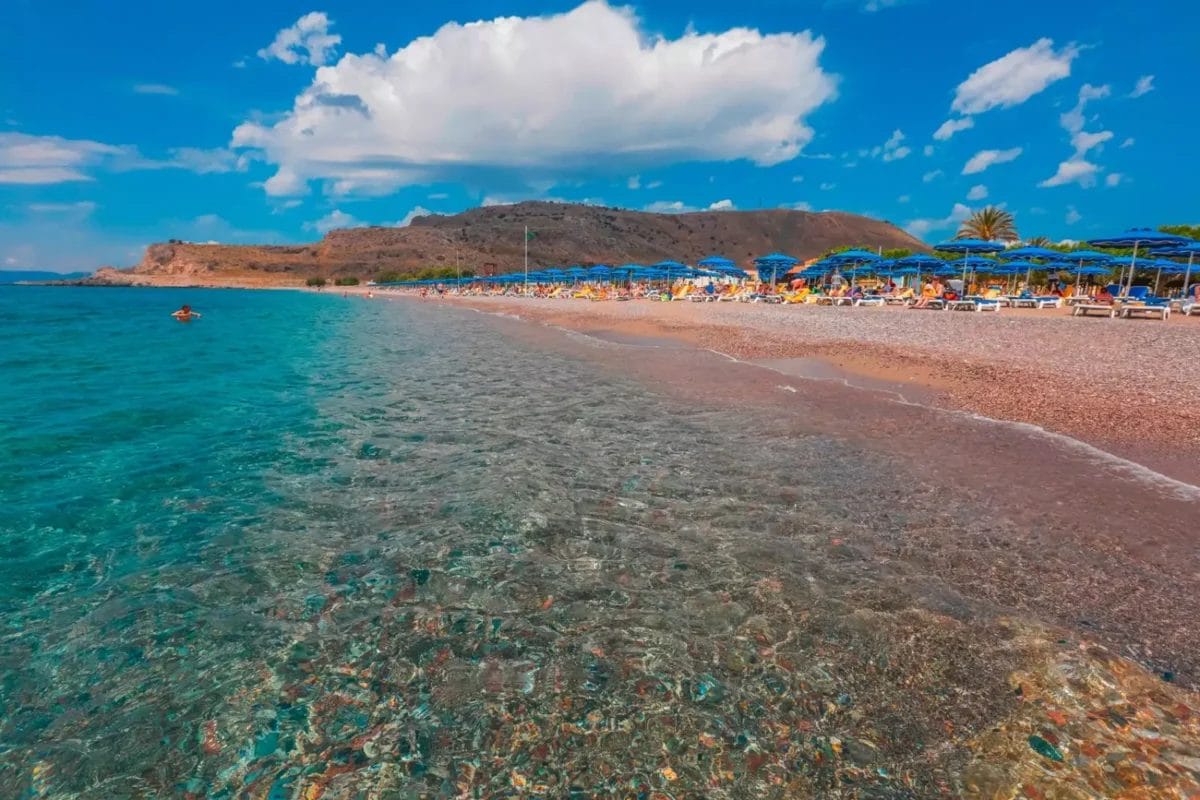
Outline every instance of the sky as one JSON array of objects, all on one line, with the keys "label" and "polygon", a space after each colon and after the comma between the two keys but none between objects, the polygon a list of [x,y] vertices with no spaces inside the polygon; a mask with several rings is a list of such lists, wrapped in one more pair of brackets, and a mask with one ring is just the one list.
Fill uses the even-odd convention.
[{"label": "sky", "polygon": [[137,263],[146,244],[169,239],[276,244],[314,241],[332,227],[407,224],[414,216],[531,199],[580,202],[665,212],[767,208],[849,211],[889,220],[930,243],[951,237],[964,216],[991,203],[1013,212],[1020,235],[1082,240],[1135,227],[1200,222],[1200,168],[1193,142],[1200,115],[1195,95],[1194,12],[1188,0],[1109,0],[1104,3],[1017,0],[988,6],[951,0],[646,0],[635,4],[474,0],[434,3],[209,0],[202,6],[132,0],[119,5],[91,0],[5,0],[0,27],[0,269],[72,270]]}]

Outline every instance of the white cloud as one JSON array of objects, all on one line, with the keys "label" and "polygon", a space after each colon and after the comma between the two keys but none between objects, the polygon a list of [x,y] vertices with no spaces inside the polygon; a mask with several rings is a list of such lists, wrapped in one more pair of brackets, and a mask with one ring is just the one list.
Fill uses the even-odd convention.
[{"label": "white cloud", "polygon": [[636,190],[640,188],[640,176],[636,175],[629,177],[627,185],[630,190]]},{"label": "white cloud", "polygon": [[92,201],[79,201],[67,203],[31,203],[26,206],[27,211],[39,214],[65,215],[73,217],[84,217],[89,216],[97,209],[97,204]]},{"label": "white cloud", "polygon": [[805,179],[803,175],[797,175],[792,177],[791,182],[796,183],[802,183]]},{"label": "white cloud", "polygon": [[836,95],[836,80],[818,64],[825,42],[808,32],[767,34],[741,27],[709,35],[690,30],[673,40],[645,31],[631,9],[591,0],[569,12],[539,17],[509,17],[466,24],[450,23],[390,54],[344,55],[337,64],[319,69],[311,86],[296,98],[293,108],[275,123],[245,122],[233,132],[234,147],[261,149],[280,176],[265,183],[268,194],[295,191],[309,179],[328,179],[348,193],[432,180],[480,168],[505,168],[523,175],[625,169],[643,164],[747,159],[764,166],[794,159],[814,135],[804,118]]},{"label": "white cloud", "polygon": [[174,96],[179,94],[179,90],[174,87],[164,84],[150,83],[134,84],[133,91],[138,94],[161,95]]},{"label": "white cloud", "polygon": [[1080,89],[1076,105],[1069,111],[1060,116],[1060,123],[1064,129],[1074,134],[1081,131],[1086,123],[1084,112],[1087,103],[1094,100],[1107,98],[1111,93],[1111,89],[1108,85],[1096,86],[1089,84],[1084,84]]},{"label": "white cloud", "polygon": [[315,230],[323,235],[333,229],[361,227],[365,224],[352,216],[334,208],[330,213],[319,219],[305,224],[304,229]]},{"label": "white cloud", "polygon": [[323,66],[341,40],[341,36],[327,32],[331,22],[323,12],[311,12],[302,16],[292,25],[279,31],[270,45],[257,51],[257,55],[264,60],[276,59],[287,64],[305,63],[315,66]]},{"label": "white cloud", "polygon": [[55,136],[37,136],[19,133],[0,133],[0,184],[47,184],[93,180],[82,170],[105,161],[132,154],[130,149],[104,144],[89,140],[73,140]]},{"label": "white cloud", "polygon": [[995,108],[1006,108],[1018,105],[1044,90],[1051,84],[1070,75],[1072,62],[1079,53],[1079,48],[1072,43],[1056,51],[1050,38],[1042,38],[1029,47],[1019,48],[979,68],[957,87],[952,109],[963,115],[979,114]]},{"label": "white cloud", "polygon": [[[901,130],[896,129],[885,143],[871,148],[859,149],[858,154],[860,158],[881,158],[886,162],[903,159],[911,153],[911,148],[901,145],[906,138]],[[857,160],[845,164],[846,168],[857,166]]]},{"label": "white cloud", "polygon": [[897,198],[897,203],[905,204],[909,203],[911,199],[911,195],[902,195]]},{"label": "white cloud", "polygon": [[793,203],[784,205],[783,207],[788,209],[809,212],[813,211],[813,206],[808,201],[798,201]]},{"label": "white cloud", "polygon": [[921,218],[910,220],[904,227],[907,232],[914,236],[921,238],[933,231],[942,230],[955,227],[971,215],[972,209],[964,204],[956,203],[949,214],[943,218]]},{"label": "white cloud", "polygon": [[244,69],[247,65],[245,58],[236,60],[232,63],[232,67],[238,69]]},{"label": "white cloud", "polygon": [[984,150],[977,153],[967,162],[962,171],[963,175],[977,174],[994,165],[1010,162],[1019,157],[1024,150],[1019,147],[1006,150]]},{"label": "white cloud", "polygon": [[660,180],[655,180],[647,184],[646,187],[649,190],[653,190],[658,188],[662,186],[663,182]]},{"label": "white cloud", "polygon": [[1090,101],[1107,98],[1112,93],[1108,85],[1097,86],[1085,84],[1080,89],[1076,105],[1069,111],[1060,116],[1060,125],[1070,133],[1073,153],[1069,159],[1060,163],[1055,175],[1041,182],[1039,186],[1046,188],[1076,183],[1085,189],[1095,185],[1100,167],[1086,159],[1087,154],[1113,138],[1114,134],[1110,131],[1088,132],[1083,130],[1086,123],[1085,108]]},{"label": "white cloud", "polygon": [[406,227],[410,225],[413,219],[419,216],[427,216],[433,212],[419,205],[413,208],[400,220],[395,223],[395,227]]},{"label": "white cloud", "polygon": [[723,199],[713,203],[708,206],[708,210],[713,211],[719,211],[734,210],[735,206],[731,199]]},{"label": "white cloud", "polygon": [[1125,149],[1135,146],[1135,139],[1132,137],[1128,137],[1121,143],[1120,148]]},{"label": "white cloud", "polygon": [[1083,218],[1074,206],[1068,206],[1065,218],[1065,224],[1072,225],[1078,222]]},{"label": "white cloud", "polygon": [[986,185],[974,185],[969,191],[967,195],[967,199],[973,201],[985,199],[988,197],[988,191]]},{"label": "white cloud", "polygon": [[[934,132],[933,136],[934,140],[943,141],[949,140],[955,133],[973,128],[975,123],[972,117],[965,117],[960,119],[948,119]],[[933,146],[928,146],[931,152]]]},{"label": "white cloud", "polygon": [[683,213],[692,212],[699,209],[685,204],[681,201],[656,201],[644,206],[642,210],[653,213]]},{"label": "white cloud", "polygon": [[943,169],[936,169],[925,173],[922,177],[922,181],[925,183],[929,183],[944,175]]},{"label": "white cloud", "polygon": [[170,166],[178,167],[198,174],[223,173],[234,171],[243,171],[247,165],[246,160],[230,150],[222,148],[209,149],[185,147],[171,149]]},{"label": "white cloud", "polygon": [[823,191],[828,191],[836,188],[836,183],[829,182],[825,182],[820,184],[819,188]]},{"label": "white cloud", "polygon": [[929,157],[933,155],[934,149],[933,145],[924,145],[923,152],[924,156]]},{"label": "white cloud", "polygon": [[1155,77],[1154,75],[1144,75],[1139,78],[1134,89],[1129,95],[1130,98],[1137,98],[1149,93],[1155,89],[1153,84]]},{"label": "white cloud", "polygon": [[1121,183],[1124,177],[1122,173],[1109,173],[1104,180],[1107,187],[1116,187]]},{"label": "white cloud", "polygon": [[1073,158],[1059,164],[1055,175],[1039,183],[1039,187],[1048,188],[1060,186],[1072,183],[1077,183],[1082,187],[1087,188],[1096,185],[1096,175],[1099,170],[1098,166],[1080,158]]}]

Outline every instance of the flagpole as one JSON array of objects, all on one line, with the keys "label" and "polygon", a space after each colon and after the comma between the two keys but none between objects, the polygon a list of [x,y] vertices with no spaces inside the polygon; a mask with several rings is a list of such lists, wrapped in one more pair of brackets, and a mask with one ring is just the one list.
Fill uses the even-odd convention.
[{"label": "flagpole", "polygon": [[524,295],[528,297],[528,242],[529,238],[527,224],[524,229]]}]

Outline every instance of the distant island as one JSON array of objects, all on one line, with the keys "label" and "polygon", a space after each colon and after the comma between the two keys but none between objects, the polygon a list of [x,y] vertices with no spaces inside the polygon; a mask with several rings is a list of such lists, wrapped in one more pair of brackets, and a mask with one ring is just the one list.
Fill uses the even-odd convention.
[{"label": "distant island", "polygon": [[34,283],[64,281],[79,281],[90,277],[93,273],[87,272],[61,273],[48,271],[28,270],[0,270],[0,285],[8,285],[20,283]]},{"label": "distant island", "polygon": [[396,280],[434,274],[495,274],[520,269],[524,262],[525,228],[530,231],[529,262],[531,268],[573,265],[648,263],[671,259],[692,263],[708,255],[719,254],[748,265],[753,258],[777,250],[806,260],[843,245],[928,252],[928,246],[889,222],[848,213],[787,210],[726,211],[665,214],[566,203],[528,202],[511,205],[481,207],[457,214],[420,216],[404,227],[364,227],[330,231],[317,243],[289,246],[201,244],[173,240],[149,246],[141,262],[130,269],[103,268],[85,282],[106,285],[299,286],[311,278],[377,280]]}]

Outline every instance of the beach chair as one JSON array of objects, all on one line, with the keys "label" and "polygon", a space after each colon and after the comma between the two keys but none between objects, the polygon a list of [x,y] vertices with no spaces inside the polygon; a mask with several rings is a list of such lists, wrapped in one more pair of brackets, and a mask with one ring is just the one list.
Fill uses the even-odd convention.
[{"label": "beach chair", "polygon": [[879,307],[886,306],[887,300],[883,295],[870,295],[856,299],[854,305],[858,306]]},{"label": "beach chair", "polygon": [[1119,315],[1124,319],[1143,318],[1156,318],[1166,321],[1170,315],[1170,306],[1166,303],[1148,302],[1146,303],[1126,303],[1119,309]]}]

